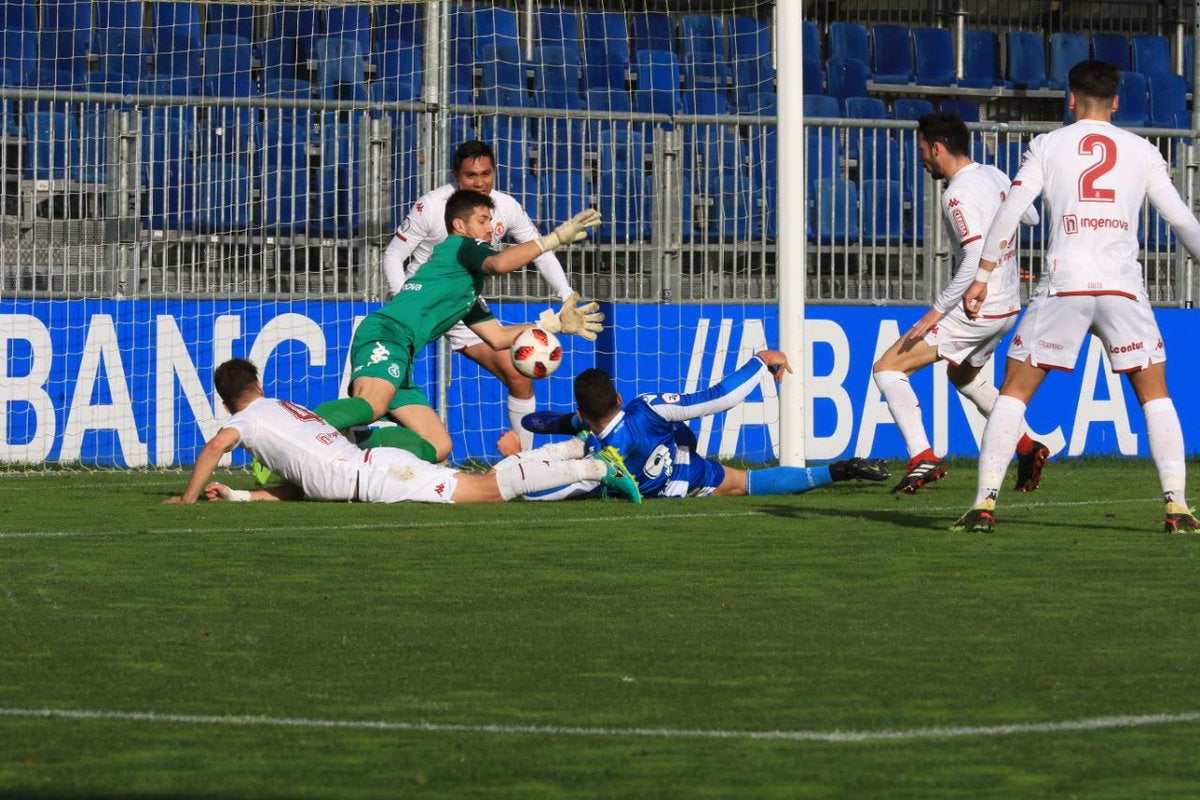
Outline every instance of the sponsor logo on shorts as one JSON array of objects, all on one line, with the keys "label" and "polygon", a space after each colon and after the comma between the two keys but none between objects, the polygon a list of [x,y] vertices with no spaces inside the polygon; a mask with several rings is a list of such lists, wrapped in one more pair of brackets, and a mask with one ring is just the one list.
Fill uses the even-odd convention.
[{"label": "sponsor logo on shorts", "polygon": [[1115,354],[1120,354],[1138,351],[1144,349],[1144,342],[1139,341],[1119,345],[1115,345],[1110,348],[1110,353]]},{"label": "sponsor logo on shorts", "polygon": [[1085,230],[1097,231],[1102,230],[1111,230],[1128,231],[1130,227],[1129,221],[1115,217],[1080,217],[1074,214],[1064,215],[1062,220],[1064,234],[1073,235]]},{"label": "sponsor logo on shorts", "polygon": [[384,344],[380,342],[377,342],[371,353],[370,363],[373,364],[385,361],[390,360],[391,356],[390,352]]},{"label": "sponsor logo on shorts", "polygon": [[1038,340],[1036,345],[1040,348],[1056,351],[1061,351],[1065,349],[1062,344],[1045,340]]}]

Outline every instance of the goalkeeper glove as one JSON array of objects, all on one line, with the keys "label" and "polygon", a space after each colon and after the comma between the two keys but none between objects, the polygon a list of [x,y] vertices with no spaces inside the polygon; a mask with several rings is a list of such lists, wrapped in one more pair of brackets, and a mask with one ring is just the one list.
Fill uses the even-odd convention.
[{"label": "goalkeeper glove", "polygon": [[537,240],[542,252],[551,251],[562,245],[581,241],[587,237],[586,228],[598,225],[602,221],[599,212],[595,209],[587,209],[577,214],[571,219],[559,225],[550,233],[541,237]]},{"label": "goalkeeper glove", "polygon": [[557,313],[550,309],[544,310],[539,316],[537,326],[550,333],[560,333],[576,334],[590,341],[594,341],[602,329],[604,316],[595,300],[579,307],[579,295],[574,291],[563,303],[561,308]]}]

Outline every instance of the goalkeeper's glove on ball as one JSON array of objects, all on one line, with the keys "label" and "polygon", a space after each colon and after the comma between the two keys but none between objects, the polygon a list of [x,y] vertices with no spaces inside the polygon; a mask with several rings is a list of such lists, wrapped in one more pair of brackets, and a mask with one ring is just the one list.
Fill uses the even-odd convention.
[{"label": "goalkeeper's glove on ball", "polygon": [[578,293],[573,292],[563,303],[561,308],[557,313],[550,309],[545,310],[539,315],[537,326],[550,333],[560,333],[575,334],[593,342],[603,327],[604,314],[600,312],[598,303],[594,301],[580,306]]}]

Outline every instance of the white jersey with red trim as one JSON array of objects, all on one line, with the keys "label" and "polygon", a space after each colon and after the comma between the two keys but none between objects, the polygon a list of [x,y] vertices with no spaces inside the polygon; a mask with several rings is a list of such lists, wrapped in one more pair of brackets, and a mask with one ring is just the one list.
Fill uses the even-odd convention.
[{"label": "white jersey with red trim", "polygon": [[[943,220],[951,246],[952,261],[955,265],[953,278],[936,299],[934,307],[946,315],[961,307],[962,296],[974,280],[983,247],[983,239],[996,212],[1005,198],[1011,182],[1007,175],[993,166],[972,163],[957,171],[944,189],[942,197]],[[1014,315],[1020,311],[1020,287],[1016,259],[1016,248],[1014,240],[1002,253],[988,286],[988,294],[979,315],[994,318]]]},{"label": "white jersey with red trim", "polygon": [[1042,280],[1050,294],[1117,294],[1135,298],[1144,292],[1143,271],[1139,262],[1138,227],[1144,199],[1148,197],[1194,257],[1200,254],[1200,224],[1181,200],[1158,148],[1142,137],[1103,121],[1085,119],[1032,139],[1007,200],[998,213],[985,242],[983,258],[993,260],[1013,237],[1018,214],[1041,193],[1049,214],[1049,240]]},{"label": "white jersey with red trim", "polygon": [[[396,232],[393,241],[386,251],[383,262],[385,278],[393,295],[400,291],[406,279],[427,261],[434,246],[446,239],[445,214],[446,203],[457,188],[454,184],[446,184],[422,196],[414,205]],[[518,201],[509,194],[493,189],[489,195],[494,202],[492,246],[498,249],[501,242],[506,236],[520,244],[539,238],[540,233]],[[542,277],[562,300],[568,297],[572,291],[561,264],[552,252],[545,252],[533,261]]]},{"label": "white jersey with red trim", "polygon": [[229,418],[223,427],[234,428],[241,434],[240,444],[256,456],[266,466],[289,482],[302,488],[305,496],[313,499],[349,501],[354,497],[359,471],[365,464],[364,452],[309,409],[289,401],[260,397]]}]

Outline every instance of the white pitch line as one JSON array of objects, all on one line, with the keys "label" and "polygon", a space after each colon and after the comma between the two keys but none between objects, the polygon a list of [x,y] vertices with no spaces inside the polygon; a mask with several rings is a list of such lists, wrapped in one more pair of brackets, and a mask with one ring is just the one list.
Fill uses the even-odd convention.
[{"label": "white pitch line", "polygon": [[630,728],[469,723],[445,723],[280,717],[257,715],[205,715],[99,710],[0,708],[0,716],[31,719],[59,719],[212,725],[235,727],[280,727],[425,732],[438,733],[447,732],[564,737],[615,737],[793,741],[843,744],[888,741],[911,741],[946,738],[977,738],[1027,734],[1093,731],[1200,722],[1200,712],[1107,716],[1055,722],[1016,723],[978,726],[941,726],[900,729],[845,731],[690,729],[629,727]]}]

